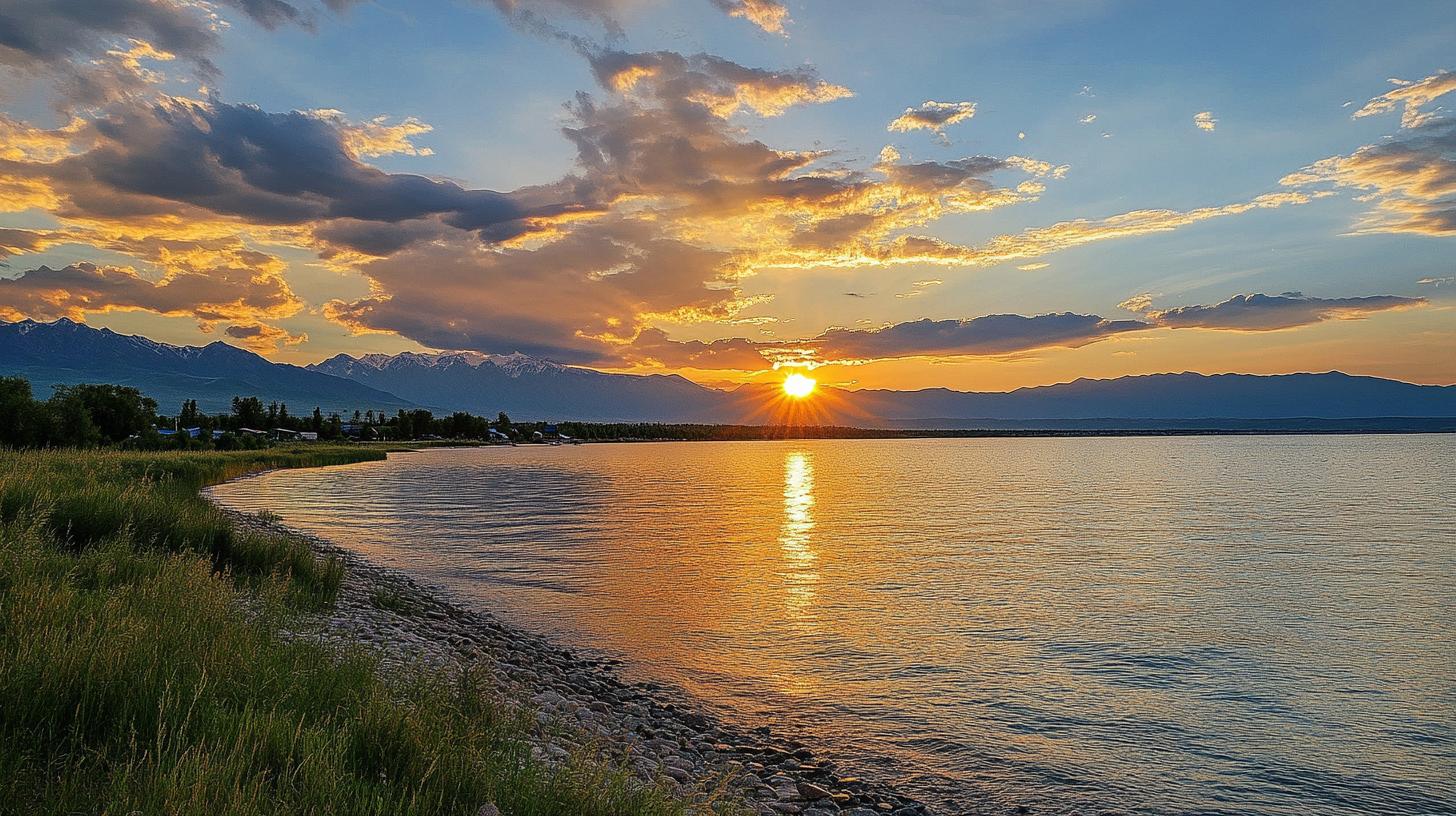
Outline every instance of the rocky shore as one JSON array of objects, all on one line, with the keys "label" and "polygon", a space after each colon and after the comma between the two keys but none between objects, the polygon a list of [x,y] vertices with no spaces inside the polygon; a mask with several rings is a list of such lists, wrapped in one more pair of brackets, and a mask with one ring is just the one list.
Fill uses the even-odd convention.
[{"label": "rocky shore", "polygon": [[930,808],[885,786],[846,774],[793,739],[771,733],[770,728],[739,729],[712,716],[677,689],[654,683],[626,683],[619,675],[616,661],[578,654],[505,624],[489,614],[466,609],[398,571],[379,567],[358,554],[287,527],[273,518],[223,509],[239,526],[295,536],[308,542],[317,552],[341,558],[348,570],[334,608],[303,620],[293,634],[346,645],[359,643],[378,653],[386,669],[423,663],[447,668],[475,664],[491,669],[507,702],[534,710],[537,726],[532,750],[542,760],[553,763],[585,750],[628,762],[644,781],[672,786],[682,796],[700,802],[741,802],[746,812],[770,816],[925,816]]}]

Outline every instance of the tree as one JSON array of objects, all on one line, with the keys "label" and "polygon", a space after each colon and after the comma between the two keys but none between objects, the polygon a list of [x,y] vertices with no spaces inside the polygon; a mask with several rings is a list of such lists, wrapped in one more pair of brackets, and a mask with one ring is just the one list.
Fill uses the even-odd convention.
[{"label": "tree", "polygon": [[0,445],[17,448],[29,447],[39,443],[38,437],[40,420],[29,382],[23,378],[9,377],[0,377]]},{"label": "tree", "polygon": [[68,391],[63,385],[45,404],[42,415],[44,424],[38,442],[42,444],[70,447],[94,447],[102,441],[102,436],[82,397]]},{"label": "tree", "polygon": [[256,395],[244,398],[235,396],[232,400],[232,407],[233,415],[240,427],[259,428],[265,424],[266,416],[265,410],[261,400]]},{"label": "tree", "polygon": [[195,427],[198,421],[199,412],[196,400],[185,400],[177,419],[179,429],[187,427]]},{"label": "tree", "polygon": [[497,427],[500,432],[510,436],[513,433],[510,419],[505,411],[500,411],[497,420]]},{"label": "tree", "polygon": [[316,406],[313,410],[311,425],[311,429],[315,432],[322,432],[324,425],[324,419],[320,408]]},{"label": "tree", "polygon": [[142,395],[138,389],[114,385],[82,384],[71,386],[58,386],[50,402],[58,412],[55,416],[69,422],[78,422],[83,413],[89,418],[89,423],[100,440],[92,440],[83,423],[74,428],[63,426],[56,428],[63,438],[70,438],[80,433],[78,445],[90,445],[100,441],[115,443],[139,433],[144,429],[154,425],[157,405],[155,401]]}]

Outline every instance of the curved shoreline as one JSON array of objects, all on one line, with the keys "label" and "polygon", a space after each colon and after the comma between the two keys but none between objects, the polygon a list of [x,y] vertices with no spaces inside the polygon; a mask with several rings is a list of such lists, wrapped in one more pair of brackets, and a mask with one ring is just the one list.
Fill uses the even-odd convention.
[{"label": "curved shoreline", "polygon": [[[343,646],[362,646],[377,653],[385,666],[398,669],[421,663],[443,668],[473,664],[489,666],[507,700],[536,709],[537,729],[533,751],[549,762],[583,750],[627,761],[644,781],[670,784],[686,797],[701,802],[726,799],[744,802],[749,813],[813,816],[929,816],[934,810],[888,785],[838,773],[835,763],[818,757],[802,743],[764,727],[750,729],[734,726],[707,712],[684,691],[657,682],[626,682],[616,670],[621,661],[581,654],[499,620],[488,612],[469,609],[403,572],[375,564],[361,554],[273,519],[224,507],[205,488],[201,495],[240,527],[298,538],[319,554],[340,559],[346,572],[334,607],[305,617],[300,631],[289,633]],[[255,472],[231,481],[255,477]]]}]

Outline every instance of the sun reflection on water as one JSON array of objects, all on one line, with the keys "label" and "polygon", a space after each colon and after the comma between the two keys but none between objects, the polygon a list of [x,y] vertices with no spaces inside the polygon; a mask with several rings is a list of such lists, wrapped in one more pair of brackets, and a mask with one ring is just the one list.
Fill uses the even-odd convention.
[{"label": "sun reflection on water", "polygon": [[818,557],[811,545],[811,536],[815,523],[812,511],[814,504],[814,470],[810,457],[801,451],[786,455],[784,469],[784,516],[779,538],[785,564],[782,574],[786,589],[786,607],[792,617],[810,620],[814,618],[814,603],[817,595],[816,586],[819,581],[816,565]]}]

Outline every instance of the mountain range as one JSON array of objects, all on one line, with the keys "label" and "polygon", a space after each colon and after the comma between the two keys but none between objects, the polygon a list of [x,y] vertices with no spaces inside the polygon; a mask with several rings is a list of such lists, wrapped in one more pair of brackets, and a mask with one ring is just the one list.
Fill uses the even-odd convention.
[{"label": "mountain range", "polygon": [[776,384],[748,384],[729,390],[710,389],[677,375],[614,374],[567,366],[522,355],[489,355],[467,352],[341,355],[304,367],[271,362],[254,353],[219,342],[200,347],[171,345],[61,319],[52,323],[0,321],[0,375],[26,377],[42,399],[55,384],[105,382],[134,386],[156,399],[168,414],[185,399],[196,399],[205,411],[226,411],[233,395],[252,396],[289,403],[295,414],[319,405],[326,413],[423,407],[440,412],[461,410],[488,415],[504,410],[517,419],[773,424],[781,421],[871,427],[968,428],[1060,428],[1273,427],[1352,427],[1350,421],[1371,418],[1456,417],[1456,386],[1421,385],[1338,372],[1274,375],[1169,373],[1073,382],[1001,392],[963,392],[946,389],[906,391],[821,388],[813,399],[786,408]]},{"label": "mountain range", "polygon": [[326,411],[353,411],[356,407],[393,410],[414,406],[411,402],[352,380],[331,376],[290,365],[271,362],[256,354],[218,341],[201,347],[172,345],[92,327],[63,318],[51,323],[0,321],[0,376],[21,376],[30,381],[36,398],[46,398],[54,385],[85,383],[109,383],[135,387],[158,401],[163,413],[175,413],[184,399],[196,399],[203,410],[211,412],[228,411],[232,397],[254,395],[292,405],[294,413],[317,406]]}]

